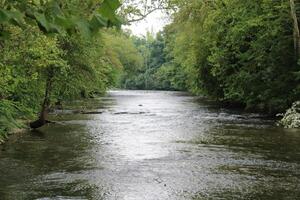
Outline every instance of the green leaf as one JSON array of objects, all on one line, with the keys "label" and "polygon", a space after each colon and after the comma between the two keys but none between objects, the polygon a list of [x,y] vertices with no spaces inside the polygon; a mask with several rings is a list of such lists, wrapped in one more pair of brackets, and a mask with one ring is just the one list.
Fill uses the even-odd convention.
[{"label": "green leaf", "polygon": [[60,26],[56,24],[51,23],[50,25],[49,23],[49,31],[47,32],[52,33],[59,33],[63,35],[65,34],[65,29]]},{"label": "green leaf", "polygon": [[9,17],[6,10],[0,9],[0,23],[3,23],[9,20]]},{"label": "green leaf", "polygon": [[69,18],[67,18],[63,16],[56,16],[54,22],[54,23],[62,28],[67,29],[65,30],[69,29],[74,28],[75,25],[73,21]]},{"label": "green leaf", "polygon": [[119,1],[120,0],[104,0],[100,7],[98,11],[104,18],[106,18],[113,23],[118,23],[119,21],[115,13],[116,11],[121,5]]},{"label": "green leaf", "polygon": [[0,23],[2,23],[6,22],[11,21],[20,26],[22,25],[23,20],[24,16],[23,15],[20,11],[14,10],[10,10],[0,9]]},{"label": "green leaf", "polygon": [[114,13],[121,5],[121,4],[119,0],[104,0],[103,4],[104,3],[107,4],[112,10]]},{"label": "green leaf", "polygon": [[47,32],[48,32],[50,28],[49,25],[50,27],[49,23],[46,18],[44,14],[45,13],[40,13],[36,12],[35,14],[34,12],[34,15],[39,25],[43,27],[46,31]]},{"label": "green leaf", "polygon": [[86,38],[90,38],[91,36],[91,31],[89,25],[89,24],[86,20],[82,19],[77,19],[76,22],[76,26],[79,31],[82,35],[82,36]]},{"label": "green leaf", "polygon": [[17,25],[22,26],[22,24],[24,16],[20,11],[16,10],[10,10],[9,13],[10,19],[17,24]]},{"label": "green leaf", "polygon": [[64,14],[59,5],[56,1],[51,1],[53,2],[49,2],[49,11],[50,11],[52,15],[57,16],[63,16]]},{"label": "green leaf", "polygon": [[99,30],[100,28],[108,26],[107,25],[107,20],[105,19],[100,15],[96,14],[96,16],[95,14],[90,22],[90,26],[93,32],[95,32]]}]

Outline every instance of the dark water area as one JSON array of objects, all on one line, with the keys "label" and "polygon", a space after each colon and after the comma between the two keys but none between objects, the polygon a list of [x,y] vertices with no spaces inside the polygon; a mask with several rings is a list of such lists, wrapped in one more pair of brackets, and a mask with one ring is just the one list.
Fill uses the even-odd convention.
[{"label": "dark water area", "polygon": [[[110,91],[106,97],[83,102],[77,101],[63,112],[51,117],[58,123],[45,126],[41,130],[14,136],[5,145],[0,147],[0,200],[54,199],[71,200],[86,199],[97,200],[101,199],[114,200],[134,200],[138,199],[153,200],[169,199],[174,200],[193,199],[300,199],[300,130],[286,130],[275,126],[275,121],[256,114],[220,108],[216,104],[179,92],[131,91]],[[98,112],[100,114],[88,114],[74,113],[67,110],[75,107]]]}]

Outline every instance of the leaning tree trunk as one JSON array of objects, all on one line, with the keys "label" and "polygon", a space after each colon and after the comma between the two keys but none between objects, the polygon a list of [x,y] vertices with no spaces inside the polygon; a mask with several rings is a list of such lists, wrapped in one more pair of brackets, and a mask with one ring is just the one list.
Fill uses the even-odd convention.
[{"label": "leaning tree trunk", "polygon": [[296,1],[298,0],[290,0],[291,14],[293,21],[294,31],[293,35],[294,39],[294,45],[296,61],[300,58],[300,37],[299,24],[297,14],[297,9],[296,7],[297,3]]},{"label": "leaning tree trunk", "polygon": [[48,78],[46,82],[45,93],[44,100],[42,105],[40,114],[38,120],[34,121],[35,122],[30,123],[30,128],[36,129],[41,127],[49,122],[47,119],[50,103],[50,94],[52,87],[52,78]]}]

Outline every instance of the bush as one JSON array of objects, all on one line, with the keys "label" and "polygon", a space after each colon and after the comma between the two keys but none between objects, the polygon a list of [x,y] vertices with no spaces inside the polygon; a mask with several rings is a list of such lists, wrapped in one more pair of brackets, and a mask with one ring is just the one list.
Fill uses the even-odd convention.
[{"label": "bush", "polygon": [[287,110],[280,122],[280,124],[284,126],[286,128],[300,128],[300,101],[296,101],[298,102],[293,103],[292,107]]}]

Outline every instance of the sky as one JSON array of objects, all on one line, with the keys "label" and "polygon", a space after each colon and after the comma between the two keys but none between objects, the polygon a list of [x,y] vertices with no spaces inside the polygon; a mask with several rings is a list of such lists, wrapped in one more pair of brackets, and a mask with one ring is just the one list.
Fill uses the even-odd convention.
[{"label": "sky", "polygon": [[149,15],[143,20],[133,23],[129,26],[124,26],[125,29],[130,29],[134,35],[141,36],[146,35],[147,31],[153,32],[154,34],[158,32],[163,29],[164,26],[168,24],[169,21],[167,15],[161,11],[159,10],[157,10]]}]

